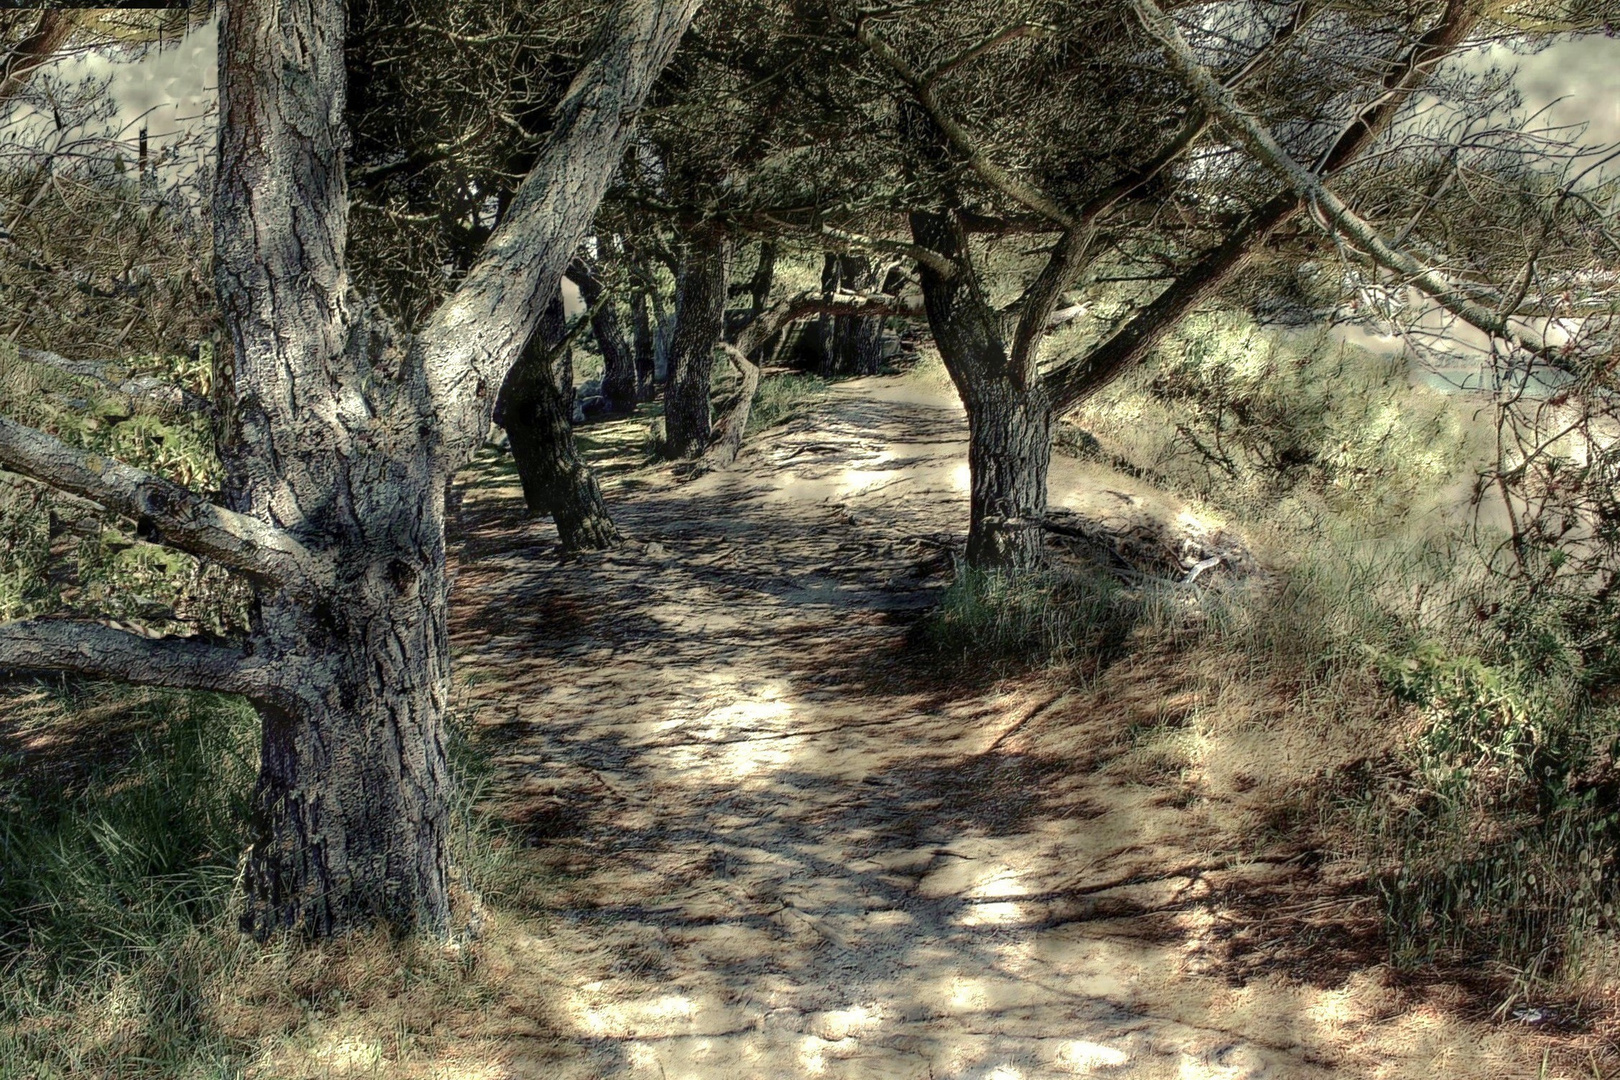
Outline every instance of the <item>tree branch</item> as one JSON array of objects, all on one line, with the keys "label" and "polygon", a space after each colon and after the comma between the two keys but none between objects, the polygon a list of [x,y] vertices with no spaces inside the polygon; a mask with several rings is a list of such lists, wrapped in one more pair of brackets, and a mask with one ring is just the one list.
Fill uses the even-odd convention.
[{"label": "tree branch", "polygon": [[141,531],[160,543],[208,558],[266,582],[299,591],[313,591],[330,586],[334,571],[327,560],[309,551],[294,536],[257,519],[222,508],[161,477],[103,457],[74,449],[49,435],[0,417],[0,466],[66,492],[92,500],[113,511],[135,519]]},{"label": "tree branch", "polygon": [[148,638],[100,624],[69,620],[32,620],[0,623],[0,669],[63,672],[89,677],[115,679],[134,684],[241,694],[271,705],[290,705],[312,683],[312,673],[302,662],[254,657],[229,648],[185,638]]},{"label": "tree branch", "polygon": [[1386,241],[1374,226],[1357,215],[1315,174],[1297,162],[1261,122],[1244,112],[1233,97],[1202,65],[1174,23],[1150,0],[1129,0],[1148,32],[1164,46],[1174,68],[1205,105],[1255,156],[1287,182],[1299,198],[1320,211],[1312,216],[1331,234],[1340,234],[1381,267],[1397,274],[1464,321],[1489,334],[1512,343],[1549,362],[1564,366],[1544,337],[1513,326],[1503,314],[1484,307],[1462,294],[1442,273]]},{"label": "tree branch", "polygon": [[[1303,203],[1298,193],[1287,189],[1247,216],[1225,239],[1172,281],[1166,290],[1128,320],[1109,339],[1087,353],[1061,362],[1044,375],[1056,412],[1061,415],[1117,378],[1142,358],[1179,319],[1230,281],[1260,244],[1299,210]],[[1316,175],[1329,174],[1356,159],[1387,127],[1404,101],[1425,80],[1429,71],[1463,43],[1480,16],[1478,7],[1469,0],[1450,0],[1437,23],[1393,61],[1382,85],[1384,92],[1355,116],[1320,159]]]},{"label": "tree branch", "polygon": [[1066,229],[1073,229],[1077,223],[1074,217],[1047,195],[992,161],[971,134],[947,113],[930,83],[873,33],[864,20],[857,28],[857,39],[893,69],[908,86],[934,122],[961,153],[967,156],[970,166],[990,185],[1016,201]]},{"label": "tree branch", "polygon": [[562,273],[591,223],[648,92],[669,59],[699,6],[699,0],[628,0],[616,6],[592,54],[555,111],[553,128],[502,220],[456,291],[435,311],[413,345],[412,360],[423,374],[443,466],[452,471],[471,458],[487,433],[496,394],[557,289]]},{"label": "tree branch", "polygon": [[34,31],[10,48],[0,60],[0,107],[19,93],[33,70],[51,61],[76,29],[81,17],[78,12],[66,10],[45,10],[40,12]]},{"label": "tree branch", "polygon": [[737,398],[714,425],[709,446],[699,460],[699,470],[730,464],[739,452],[762,370],[749,357],[787,324],[813,314],[868,315],[890,314],[920,316],[924,314],[920,306],[886,294],[828,294],[806,291],[784,299],[758,313],[738,331],[734,342],[723,341],[719,344],[742,378]]}]

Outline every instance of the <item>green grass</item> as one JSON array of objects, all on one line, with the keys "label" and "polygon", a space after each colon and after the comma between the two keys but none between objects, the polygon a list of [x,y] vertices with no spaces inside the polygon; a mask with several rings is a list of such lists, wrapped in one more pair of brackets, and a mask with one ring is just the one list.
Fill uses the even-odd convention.
[{"label": "green grass", "polygon": [[809,414],[828,397],[830,384],[827,380],[813,375],[795,373],[765,376],[760,382],[748,421],[747,434],[753,434]]},{"label": "green grass", "polygon": [[[203,1063],[230,1061],[234,1050],[206,1021],[211,973],[230,962],[232,897],[256,755],[257,717],[238,699],[210,695],[73,689],[58,691],[31,703],[36,724],[26,739],[87,739],[91,746],[53,748],[4,761],[5,822],[0,829],[0,1013],[0,1076],[141,1075],[232,1075],[225,1065],[212,1072]],[[112,735],[63,733],[79,723],[107,726]]]},{"label": "green grass", "polygon": [[[0,777],[0,1077],[240,1077],[267,1043],[297,1036],[300,1020],[266,1024],[254,1015],[266,1001],[303,1013],[339,1002],[303,949],[290,941],[259,945],[238,932],[236,882],[257,758],[258,719],[246,702],[232,697],[87,685],[13,687],[4,689],[7,717],[17,721]],[[514,846],[474,804],[490,773],[461,726],[453,724],[449,747],[456,786],[454,860],[461,881],[489,902],[521,897],[533,885],[512,867]],[[467,978],[428,946],[367,942],[340,950],[389,954],[365,962],[405,979],[459,985]]]}]

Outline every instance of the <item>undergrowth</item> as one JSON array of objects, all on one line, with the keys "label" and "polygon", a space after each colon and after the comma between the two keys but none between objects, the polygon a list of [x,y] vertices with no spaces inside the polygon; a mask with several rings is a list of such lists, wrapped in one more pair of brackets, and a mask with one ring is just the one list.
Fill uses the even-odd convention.
[{"label": "undergrowth", "polygon": [[[4,687],[7,751],[0,764],[0,1068],[0,1078],[115,1077],[228,1077],[275,1074],[253,1068],[255,1059],[309,1042],[308,1022],[323,1012],[369,1006],[381,989],[353,984],[355,964],[398,996],[408,987],[449,1009],[477,990],[471,966],[428,942],[378,935],[312,947],[285,940],[260,946],[239,933],[236,882],[257,758],[258,719],[242,699],[217,695],[65,684]],[[463,884],[489,900],[518,890],[510,846],[492,821],[472,808],[487,769],[459,734],[450,742],[457,781],[455,862]]]},{"label": "undergrowth", "polygon": [[[1405,970],[1436,964],[1496,974],[1500,1008],[1545,996],[1612,1002],[1620,985],[1614,929],[1620,832],[1620,657],[1612,615],[1575,582],[1553,589],[1500,573],[1498,533],[1464,513],[1472,472],[1484,464],[1477,404],[1409,385],[1403,361],[1370,356],[1319,337],[1279,337],[1225,313],[1191,319],[1151,364],[1086,405],[1058,442],[1074,454],[1107,462],[1227,515],[1271,572],[1264,587],[1210,591],[1194,602],[1219,618],[1143,621],[1141,593],[1057,570],[1017,579],[961,571],[924,631],[944,654],[1000,665],[1072,665],[1162,646],[1175,626],[1175,672],[1203,671],[1194,681],[1199,706],[1156,737],[1182,776],[1204,776],[1208,795],[1241,804],[1255,844],[1284,827],[1356,865],[1380,909],[1390,962]],[[1232,791],[1214,792],[1210,776],[1245,776]]]},{"label": "undergrowth", "polygon": [[750,435],[806,415],[827,398],[829,382],[815,375],[795,373],[767,375],[761,379],[750,413],[746,433]]}]

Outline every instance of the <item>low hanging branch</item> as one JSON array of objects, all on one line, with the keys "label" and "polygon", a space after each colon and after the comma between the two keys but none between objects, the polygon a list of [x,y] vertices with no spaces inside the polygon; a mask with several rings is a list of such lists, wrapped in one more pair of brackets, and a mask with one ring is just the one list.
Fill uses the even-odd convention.
[{"label": "low hanging branch", "polygon": [[1175,24],[1152,0],[1129,0],[1146,30],[1164,46],[1174,68],[1204,104],[1258,159],[1284,179],[1304,201],[1319,212],[1312,216],[1330,233],[1344,238],[1378,265],[1398,275],[1465,322],[1557,366],[1568,366],[1542,335],[1512,324],[1506,313],[1484,307],[1467,296],[1441,272],[1385,240],[1375,227],[1348,208],[1317,174],[1294,160],[1264,125],[1243,110],[1234,97],[1197,58]]},{"label": "low hanging branch", "polygon": [[313,672],[296,659],[269,660],[217,645],[185,638],[148,638],[100,624],[70,620],[35,620],[0,623],[0,670],[34,670],[71,673],[87,677],[116,679],[135,684],[242,694],[257,701],[285,707],[314,686]]},{"label": "low hanging branch", "polygon": [[852,315],[874,315],[901,314],[921,317],[924,313],[920,306],[886,294],[829,294],[807,291],[784,299],[760,312],[739,331],[735,341],[721,341],[720,346],[742,378],[736,400],[714,426],[710,444],[699,461],[699,469],[728,465],[739,452],[761,375],[760,365],[750,359],[774,334],[790,323],[813,314]]},{"label": "low hanging branch", "polygon": [[307,549],[289,533],[261,521],[217,506],[174,482],[107,458],[75,449],[49,435],[0,417],[0,466],[73,495],[84,497],[136,520],[142,533],[157,542],[208,558],[270,584],[301,592],[330,588],[334,578],[330,562]]}]

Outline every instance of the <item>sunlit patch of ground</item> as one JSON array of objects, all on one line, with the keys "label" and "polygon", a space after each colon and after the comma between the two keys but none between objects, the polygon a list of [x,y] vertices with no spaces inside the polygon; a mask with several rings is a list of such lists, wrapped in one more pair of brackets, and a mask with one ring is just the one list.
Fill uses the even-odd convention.
[{"label": "sunlit patch of ground", "polygon": [[[534,877],[528,923],[507,914],[481,952],[478,981],[508,1009],[532,999],[532,1028],[496,1042],[509,1076],[1007,1078],[1536,1077],[1542,1056],[1518,1031],[1480,1026],[1399,987],[1362,943],[1353,965],[1313,978],[1266,952],[1302,919],[1364,927],[1371,913],[1324,895],[1309,875],[1329,873],[1292,846],[1276,809],[1358,754],[1354,724],[1309,731],[1275,726],[1279,689],[1196,647],[1140,648],[1076,686],[1031,674],[968,690],[922,676],[905,628],[936,600],[966,517],[965,421],[944,387],[889,377],[836,386],[821,413],[763,433],[731,468],[681,483],[667,467],[616,467],[603,486],[629,543],[617,552],[557,563],[550,523],[525,519],[508,472],[488,458],[467,479],[453,627],[464,694],[499,768],[492,798],[523,838]],[[1053,468],[1053,503],[1085,513],[1172,524],[1186,509],[1135,482],[1060,458]],[[645,445],[643,420],[593,425],[591,452],[629,456]]]}]

